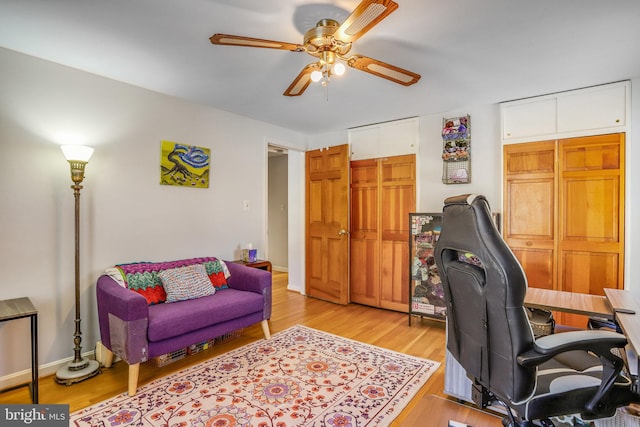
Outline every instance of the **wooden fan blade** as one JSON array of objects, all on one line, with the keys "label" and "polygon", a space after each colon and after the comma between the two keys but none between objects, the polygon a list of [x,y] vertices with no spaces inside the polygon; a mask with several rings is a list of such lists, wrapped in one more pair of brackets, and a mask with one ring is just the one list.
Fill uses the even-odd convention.
[{"label": "wooden fan blade", "polygon": [[210,37],[210,41],[212,44],[237,46],[252,47],[267,48],[294,51],[298,52],[301,51],[305,51],[304,46],[296,44],[270,40],[247,37],[234,35],[222,34],[217,33]]},{"label": "wooden fan blade", "polygon": [[304,92],[311,82],[311,73],[316,70],[321,70],[317,63],[313,63],[304,67],[303,69],[293,81],[283,94],[283,95],[288,96],[299,96]]},{"label": "wooden fan blade", "polygon": [[345,21],[340,26],[333,35],[335,39],[339,40],[346,43],[352,42],[358,39],[387,16],[398,8],[398,4],[391,0],[363,0]]},{"label": "wooden fan blade", "polygon": [[352,67],[389,80],[402,85],[407,86],[411,85],[417,82],[421,77],[420,75],[393,65],[367,57],[358,55],[355,55],[347,59],[347,64]]}]

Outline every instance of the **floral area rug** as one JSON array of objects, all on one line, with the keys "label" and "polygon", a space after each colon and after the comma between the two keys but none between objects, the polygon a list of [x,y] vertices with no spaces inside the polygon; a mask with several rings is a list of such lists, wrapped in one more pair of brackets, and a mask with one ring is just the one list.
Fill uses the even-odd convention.
[{"label": "floral area rug", "polygon": [[126,393],[71,414],[70,426],[205,426],[210,427],[254,426],[261,427],[320,426],[333,427],[388,426],[438,367],[440,363],[387,350],[298,325],[276,334],[269,340],[260,340],[152,382],[140,388],[135,396],[131,397]]}]

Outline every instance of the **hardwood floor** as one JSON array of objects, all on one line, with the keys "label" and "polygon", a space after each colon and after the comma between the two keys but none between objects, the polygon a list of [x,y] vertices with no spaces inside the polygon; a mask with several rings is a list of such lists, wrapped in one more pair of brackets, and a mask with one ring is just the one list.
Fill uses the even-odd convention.
[{"label": "hardwood floor", "polygon": [[[443,392],[444,382],[445,330],[442,322],[415,318],[409,328],[407,314],[353,304],[343,306],[307,297],[287,290],[288,274],[273,271],[273,311],[270,323],[271,334],[276,333],[296,324],[300,324],[337,335],[396,351],[441,362],[442,364],[408,406],[394,422],[392,426],[399,426],[411,410],[425,394],[445,396]],[[40,378],[40,403],[59,404],[69,404],[72,412],[127,391],[127,365],[123,362],[117,362],[109,369],[104,369],[101,374],[85,381],[68,386],[57,384],[52,377]],[[159,368],[150,362],[141,365],[139,385],[254,341],[263,338],[262,330],[259,324],[243,330],[241,335],[197,354]],[[27,387],[0,392],[0,403],[31,403]]]}]

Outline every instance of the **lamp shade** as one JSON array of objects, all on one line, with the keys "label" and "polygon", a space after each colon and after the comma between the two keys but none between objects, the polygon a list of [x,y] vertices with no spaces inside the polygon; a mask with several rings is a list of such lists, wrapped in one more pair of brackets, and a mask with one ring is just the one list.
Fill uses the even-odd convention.
[{"label": "lamp shade", "polygon": [[69,161],[73,161],[88,162],[92,155],[94,151],[92,147],[77,145],[65,145],[60,147],[65,157]]}]

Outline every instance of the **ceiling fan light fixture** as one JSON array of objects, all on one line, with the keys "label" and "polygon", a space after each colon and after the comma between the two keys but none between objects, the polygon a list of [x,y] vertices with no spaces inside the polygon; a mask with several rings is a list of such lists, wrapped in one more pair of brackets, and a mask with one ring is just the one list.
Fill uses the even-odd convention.
[{"label": "ceiling fan light fixture", "polygon": [[313,82],[317,82],[321,80],[323,78],[323,74],[321,71],[317,70],[316,70],[312,72],[310,77]]},{"label": "ceiling fan light fixture", "polygon": [[337,62],[339,63],[335,63],[332,68],[333,74],[339,76],[343,75],[346,69],[343,63]]}]

